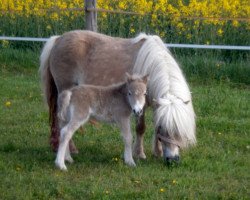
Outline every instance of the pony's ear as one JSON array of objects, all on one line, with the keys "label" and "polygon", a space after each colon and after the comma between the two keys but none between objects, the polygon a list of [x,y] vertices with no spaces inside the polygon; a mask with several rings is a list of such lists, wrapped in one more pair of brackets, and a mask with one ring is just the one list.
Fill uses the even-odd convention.
[{"label": "pony's ear", "polygon": [[143,75],[142,79],[145,84],[147,84],[147,83],[149,79],[149,74],[148,74],[144,76]]},{"label": "pony's ear", "polygon": [[128,83],[132,81],[132,77],[127,71],[125,75],[126,75],[126,82],[128,82]]},{"label": "pony's ear", "polygon": [[172,103],[169,99],[168,99],[158,98],[160,99],[155,100],[157,99],[153,99],[153,106],[156,106],[158,108],[160,106],[166,106]]}]

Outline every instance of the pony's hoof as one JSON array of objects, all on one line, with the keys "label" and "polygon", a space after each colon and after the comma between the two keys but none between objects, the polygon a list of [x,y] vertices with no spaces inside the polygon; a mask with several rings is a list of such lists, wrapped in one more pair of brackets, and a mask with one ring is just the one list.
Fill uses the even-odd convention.
[{"label": "pony's hoof", "polygon": [[140,159],[145,160],[146,158],[146,156],[144,152],[140,153],[137,157]]},{"label": "pony's hoof", "polygon": [[145,160],[146,158],[146,156],[144,152],[142,151],[138,151],[134,149],[133,156],[139,159],[141,159]]},{"label": "pony's hoof", "polygon": [[77,148],[76,149],[75,145],[71,145],[69,146],[70,150],[70,153],[73,154],[78,154],[79,152]]},{"label": "pony's hoof", "polygon": [[136,154],[135,152],[134,157],[136,158],[144,160],[146,159],[146,157],[145,153]]},{"label": "pony's hoof", "polygon": [[70,153],[74,154],[78,154],[79,152],[74,143],[72,139],[71,141],[70,139],[69,146]]}]

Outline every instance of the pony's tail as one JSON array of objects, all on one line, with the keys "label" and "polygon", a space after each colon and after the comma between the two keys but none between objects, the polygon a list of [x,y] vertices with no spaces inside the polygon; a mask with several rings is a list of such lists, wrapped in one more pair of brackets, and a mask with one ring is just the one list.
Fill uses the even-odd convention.
[{"label": "pony's tail", "polygon": [[45,44],[40,57],[40,64],[39,71],[41,78],[41,85],[45,99],[49,108],[49,115],[50,123],[53,123],[52,120],[57,111],[56,106],[57,102],[58,92],[53,78],[49,68],[49,57],[52,49],[54,45],[56,40],[59,36],[54,36],[50,38]]},{"label": "pony's tail", "polygon": [[65,122],[68,121],[68,108],[69,106],[72,93],[70,90],[64,90],[63,92],[59,94],[58,101],[58,117],[61,121]]},{"label": "pony's tail", "polygon": [[58,137],[59,129],[57,121],[57,105],[58,91],[54,80],[49,67],[49,59],[51,52],[52,49],[56,41],[59,36],[52,36],[46,43],[42,51],[40,58],[40,64],[39,71],[41,79],[41,85],[43,93],[45,97],[45,100],[49,108],[49,119],[51,130],[50,144],[51,144],[54,151],[58,150],[57,149],[58,143]]}]

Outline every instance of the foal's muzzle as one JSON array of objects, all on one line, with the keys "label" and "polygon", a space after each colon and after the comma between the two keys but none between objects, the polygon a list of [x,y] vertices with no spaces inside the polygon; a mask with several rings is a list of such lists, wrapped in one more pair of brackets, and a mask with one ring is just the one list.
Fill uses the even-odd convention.
[{"label": "foal's muzzle", "polygon": [[143,112],[142,108],[141,110],[137,110],[133,109],[133,113],[138,116],[141,116]]}]

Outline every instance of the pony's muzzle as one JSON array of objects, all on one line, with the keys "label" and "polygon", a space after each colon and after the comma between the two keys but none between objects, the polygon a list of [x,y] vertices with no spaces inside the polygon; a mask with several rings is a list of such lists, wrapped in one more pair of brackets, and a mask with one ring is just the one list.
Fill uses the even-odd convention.
[{"label": "pony's muzzle", "polygon": [[174,164],[179,164],[180,162],[180,156],[178,155],[173,156],[175,157],[166,157],[165,160],[168,166],[170,166]]}]

